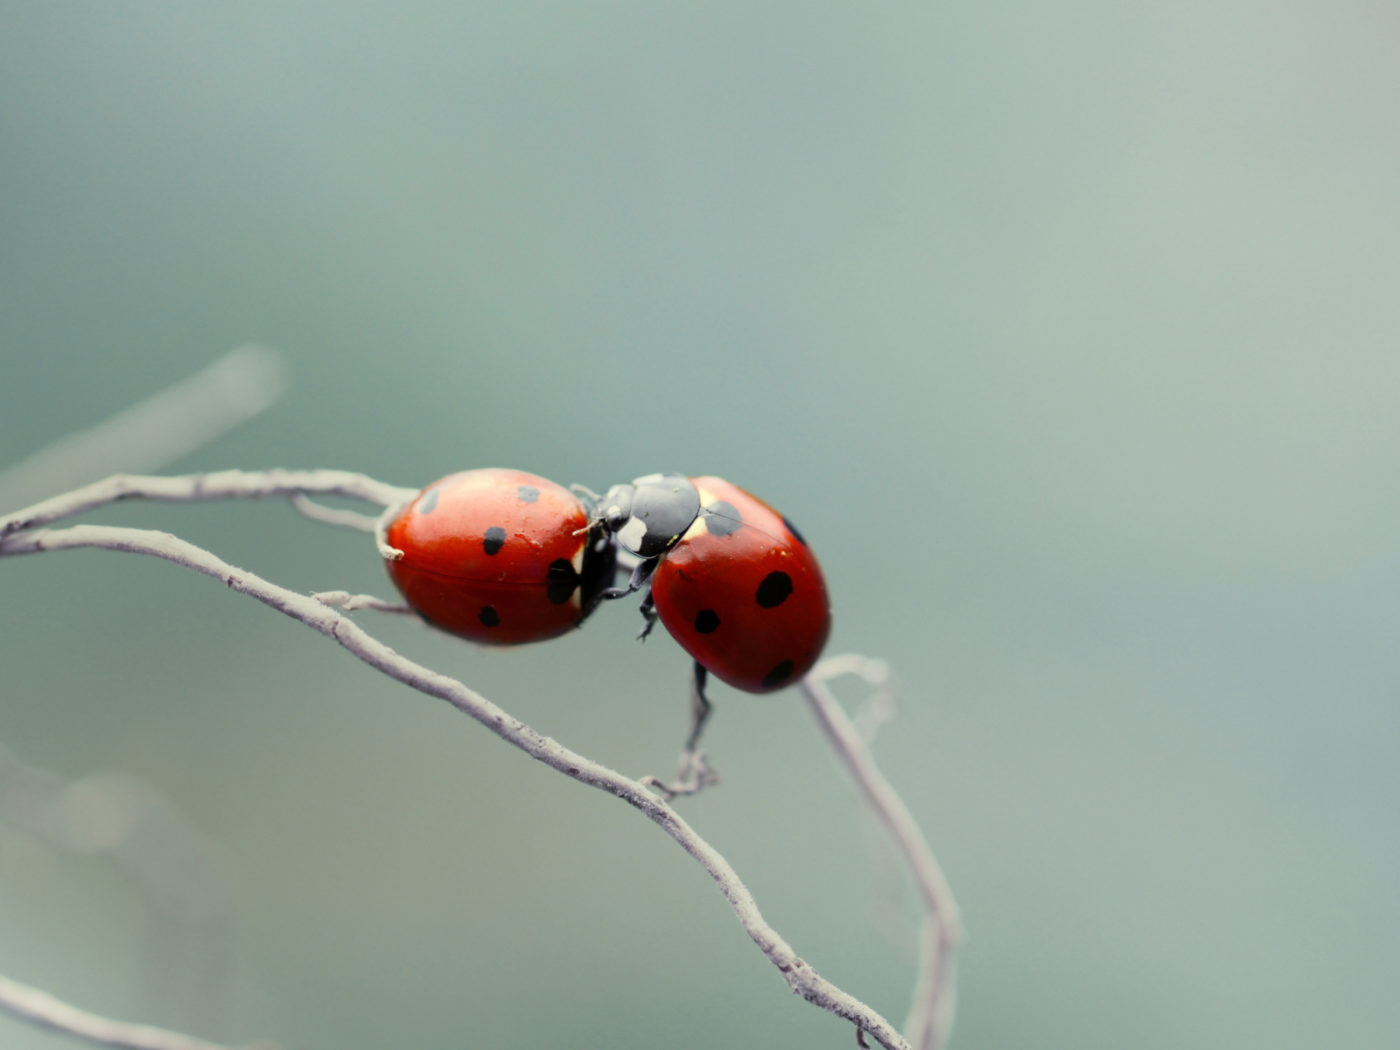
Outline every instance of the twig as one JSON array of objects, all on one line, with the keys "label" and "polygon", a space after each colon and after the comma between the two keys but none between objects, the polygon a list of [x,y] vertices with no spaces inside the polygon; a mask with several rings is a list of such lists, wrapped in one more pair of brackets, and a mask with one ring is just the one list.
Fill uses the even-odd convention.
[{"label": "twig", "polygon": [[848,654],[822,661],[799,685],[811,712],[874,815],[886,829],[909,867],[925,912],[920,941],[919,975],[904,1032],[913,1050],[941,1050],[953,1022],[956,993],[955,951],[963,935],[958,910],[942,870],[906,806],[877,768],[864,739],[826,685],[828,679],[849,673],[858,674],[882,688],[888,681],[888,669],[880,663]]},{"label": "twig", "polygon": [[[208,575],[329,636],[365,663],[421,692],[445,700],[527,754],[575,780],[617,796],[659,825],[712,876],[748,935],[781,973],[793,992],[860,1027],[889,1050],[910,1050],[905,1040],[883,1016],[823,979],[762,918],[752,895],[726,860],[669,806],[638,782],[569,750],[510,715],[463,684],[408,660],[366,633],[354,621],[312,598],[278,587],[168,533],[90,525],[13,534],[16,529],[43,524],[121,496],[95,485],[63,498],[55,499],[0,521],[0,556],[90,547],[152,555]],[[342,487],[312,488],[306,481],[322,473],[280,474],[278,483],[258,481],[264,476],[234,472],[207,477],[228,479],[220,494],[288,495],[293,491],[336,491],[359,496],[370,480],[353,474],[360,491],[348,492]],[[139,479],[142,489],[165,499],[205,497],[207,490],[186,479]],[[117,493],[131,493],[131,479],[114,479]],[[373,483],[383,496],[404,491]]]},{"label": "twig", "polygon": [[328,470],[300,471],[273,470],[258,472],[230,471],[169,477],[116,475],[0,517],[0,539],[22,530],[50,524],[118,501],[140,499],[169,502],[183,502],[233,498],[287,498],[302,493],[334,494],[358,498],[384,507],[393,506],[415,496],[417,491],[393,486],[357,473]]},{"label": "twig", "polygon": [[276,404],[287,388],[286,367],[281,355],[270,348],[249,344],[228,353],[194,376],[177,382],[96,425],[61,438],[0,473],[0,508],[18,507],[48,495],[73,488],[117,472],[157,471]]},{"label": "twig", "polygon": [[298,512],[311,519],[326,524],[372,533],[376,531],[378,519],[347,510],[326,507],[313,501],[302,492],[298,492],[290,497],[291,504]]},{"label": "twig", "polygon": [[352,595],[346,591],[330,591],[312,594],[313,598],[325,605],[336,607],[348,612],[366,609],[380,612],[409,615],[416,615],[413,609],[405,603],[394,603],[369,594]]},{"label": "twig", "polygon": [[[43,991],[0,976],[0,1008],[15,1016],[47,1028],[97,1044],[127,1050],[230,1050],[225,1046],[161,1028],[111,1020],[70,1005]],[[259,1050],[277,1050],[274,1043],[253,1044]]]}]

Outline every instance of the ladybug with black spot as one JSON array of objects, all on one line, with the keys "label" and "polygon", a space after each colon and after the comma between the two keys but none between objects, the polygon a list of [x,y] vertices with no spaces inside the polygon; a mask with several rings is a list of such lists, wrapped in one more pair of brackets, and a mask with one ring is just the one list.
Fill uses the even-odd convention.
[{"label": "ladybug with black spot", "polygon": [[818,660],[830,630],[831,616],[826,586],[817,560],[791,522],[767,504],[722,478],[655,474],[613,487],[595,504],[592,520],[639,560],[627,587],[604,590],[602,598],[618,598],[650,586],[641,608],[645,621],[641,637],[648,635],[657,617],[695,661],[697,704],[696,723],[686,748],[693,750],[709,706],[703,690],[708,672],[740,690],[764,694],[790,685],[805,675]]},{"label": "ladybug with black spot", "polygon": [[411,608],[432,626],[483,645],[512,645],[551,639],[578,627],[597,604],[605,587],[615,576],[615,549],[609,538],[591,526],[588,510],[575,494],[550,480],[518,470],[487,468],[450,475],[427,487],[392,519],[383,538],[400,556],[387,561],[389,574]]}]

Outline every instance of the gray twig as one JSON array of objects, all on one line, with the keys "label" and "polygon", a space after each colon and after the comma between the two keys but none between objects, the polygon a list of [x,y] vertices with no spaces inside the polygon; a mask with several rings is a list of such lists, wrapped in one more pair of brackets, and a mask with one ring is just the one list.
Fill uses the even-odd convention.
[{"label": "gray twig", "polygon": [[286,366],[282,356],[270,348],[249,344],[231,351],[194,376],[175,383],[98,424],[63,437],[0,472],[0,507],[18,507],[55,492],[62,492],[117,472],[156,471],[266,410],[280,399],[287,387]]},{"label": "gray twig", "polygon": [[366,609],[381,612],[408,615],[415,615],[414,610],[405,603],[395,603],[367,594],[352,595],[346,591],[329,591],[312,594],[313,598],[325,605],[336,607],[348,612]]},{"label": "gray twig", "polygon": [[[225,1046],[161,1028],[112,1020],[77,1008],[43,991],[0,976],[0,1008],[13,1015],[41,1026],[100,1045],[128,1050],[230,1050]],[[246,1050],[277,1050],[276,1044],[264,1043],[255,1044]]]},{"label": "gray twig", "polygon": [[167,502],[185,502],[234,498],[286,498],[305,493],[334,494],[358,498],[382,507],[395,505],[416,495],[416,491],[382,483],[363,474],[330,470],[295,471],[277,470],[250,472],[232,470],[220,472],[167,477],[118,474],[0,517],[0,540],[19,531],[36,528],[116,502],[133,499]]},{"label": "gray twig", "polygon": [[956,949],[962,937],[959,912],[944,875],[916,822],[899,796],[881,774],[863,736],[827,687],[826,681],[845,674],[857,674],[881,690],[890,689],[889,670],[883,663],[850,654],[822,660],[799,686],[816,721],[859,790],[864,801],[889,834],[911,872],[925,914],[920,940],[919,973],[904,1034],[913,1050],[941,1050],[953,1022],[956,994]]},{"label": "gray twig", "polygon": [[378,518],[364,515],[351,511],[327,507],[312,500],[302,492],[297,492],[290,497],[291,504],[298,512],[311,519],[329,525],[373,533],[377,529]]},{"label": "gray twig", "polygon": [[858,1026],[889,1050],[909,1050],[909,1044],[884,1017],[818,975],[763,919],[751,894],[728,862],[669,806],[640,783],[573,752],[510,715],[462,683],[408,660],[371,636],[350,619],[312,597],[297,594],[229,565],[201,548],[164,532],[99,526],[21,532],[121,498],[140,495],[165,500],[213,498],[217,496],[288,496],[297,491],[337,492],[391,505],[405,492],[360,476],[333,472],[270,472],[265,475],[236,472],[180,478],[114,478],[0,519],[0,557],[90,547],[156,556],[212,577],[325,634],[370,666],[425,694],[443,699],[522,751],[575,780],[618,797],[659,825],[711,875],[749,936],[779,971],[794,993]]}]

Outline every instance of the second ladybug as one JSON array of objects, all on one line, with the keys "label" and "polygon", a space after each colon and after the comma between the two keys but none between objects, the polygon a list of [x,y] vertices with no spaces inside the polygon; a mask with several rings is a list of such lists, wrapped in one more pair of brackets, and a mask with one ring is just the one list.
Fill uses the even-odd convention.
[{"label": "second ladybug", "polygon": [[772,507],[721,477],[688,478],[674,473],[650,475],[611,489],[594,507],[593,520],[639,560],[627,587],[604,590],[602,598],[618,598],[650,585],[641,607],[647,636],[657,618],[695,661],[696,712],[687,752],[693,752],[709,707],[704,690],[709,672],[738,689],[765,694],[796,682],[816,664],[831,629],[830,605],[820,566],[798,530]]}]

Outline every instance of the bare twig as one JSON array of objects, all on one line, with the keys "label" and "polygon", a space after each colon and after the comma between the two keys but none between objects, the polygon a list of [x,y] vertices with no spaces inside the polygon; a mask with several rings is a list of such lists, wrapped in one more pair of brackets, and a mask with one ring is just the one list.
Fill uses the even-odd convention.
[{"label": "bare twig", "polygon": [[364,609],[395,614],[416,615],[413,609],[405,603],[394,603],[369,594],[352,595],[346,591],[331,591],[312,594],[313,598],[325,605],[336,607],[348,612]]},{"label": "bare twig", "polygon": [[387,538],[389,527],[416,494],[408,490],[401,490],[401,498],[386,505],[376,522],[373,530],[376,547],[380,555],[388,561],[398,561],[403,558],[405,552],[390,545]]},{"label": "bare twig", "polygon": [[275,470],[255,472],[231,471],[170,477],[116,475],[0,517],[0,539],[19,531],[49,524],[119,501],[135,499],[169,502],[184,502],[233,498],[287,498],[302,493],[334,494],[357,498],[381,506],[393,506],[417,495],[417,491],[389,485],[361,474],[330,470],[297,471]]},{"label": "bare twig", "polygon": [[[29,1022],[100,1045],[128,1050],[230,1050],[225,1046],[161,1028],[111,1020],[72,1006],[43,991],[0,976],[0,1009]],[[274,1043],[257,1043],[256,1050],[277,1050]]]},{"label": "bare twig", "polygon": [[466,685],[408,660],[366,633],[355,622],[313,598],[278,587],[166,532],[95,526],[16,533],[17,529],[47,523],[133,492],[132,480],[157,499],[206,498],[209,478],[225,479],[220,495],[289,495],[294,491],[335,491],[356,496],[373,489],[388,503],[402,492],[353,474],[339,477],[355,480],[356,491],[347,491],[348,482],[316,488],[307,482],[323,473],[256,475],[232,472],[198,479],[116,479],[42,504],[0,521],[0,556],[89,547],[152,555],[208,575],[329,636],[365,663],[421,692],[445,700],[527,754],[575,780],[619,797],[659,825],[712,876],[750,938],[778,969],[793,992],[860,1027],[889,1050],[908,1050],[908,1044],[885,1018],[816,974],[763,919],[753,898],[728,862],[670,807],[640,783],[569,750],[511,716]]},{"label": "bare twig", "polygon": [[196,375],[176,383],[92,427],[62,438],[0,472],[0,507],[18,507],[50,494],[65,491],[114,473],[159,470],[273,405],[286,390],[286,367],[281,355],[269,348],[250,344],[231,351]]},{"label": "bare twig", "polygon": [[861,734],[825,684],[830,678],[855,673],[883,690],[889,687],[889,671],[882,663],[847,654],[822,661],[799,685],[816,721],[860,791],[865,802],[890,835],[911,871],[925,915],[920,940],[919,974],[904,1034],[913,1050],[939,1050],[944,1045],[953,1020],[956,995],[955,951],[962,937],[959,913],[942,870],[905,804],[880,773]]},{"label": "bare twig", "polygon": [[298,512],[311,519],[326,524],[372,533],[376,531],[378,519],[347,510],[326,507],[313,501],[302,492],[297,492],[290,497],[291,504]]}]

